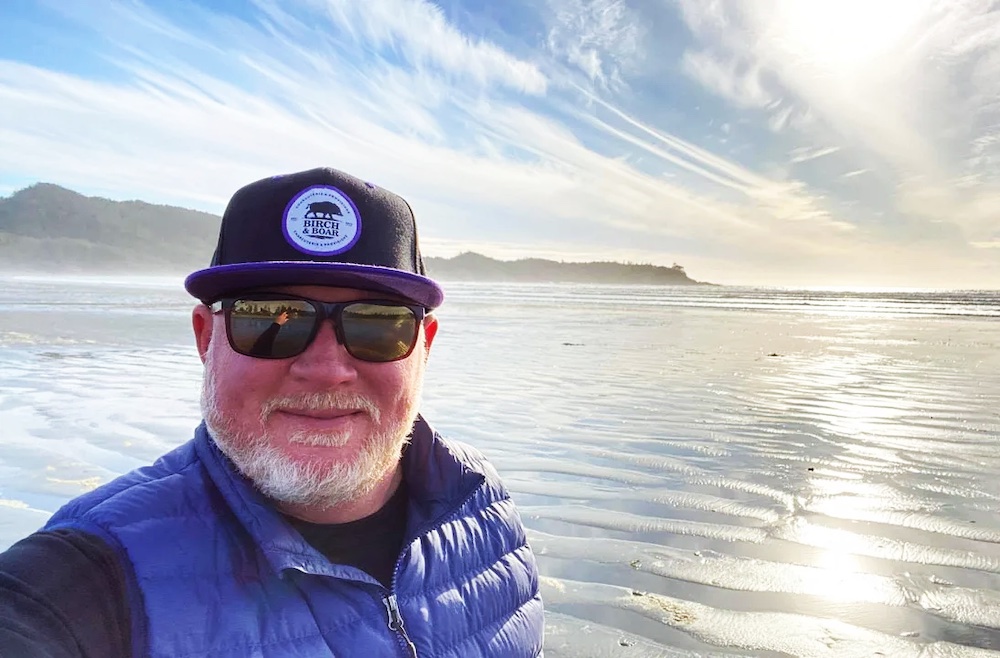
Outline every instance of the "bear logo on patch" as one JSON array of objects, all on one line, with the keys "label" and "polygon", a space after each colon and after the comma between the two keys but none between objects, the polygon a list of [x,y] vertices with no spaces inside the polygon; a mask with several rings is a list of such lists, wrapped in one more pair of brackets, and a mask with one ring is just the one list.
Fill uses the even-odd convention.
[{"label": "bear logo on patch", "polygon": [[339,189],[331,186],[313,186],[298,193],[289,203],[283,215],[283,231],[286,239],[295,249],[310,255],[333,255],[345,252],[357,242],[361,232],[361,219],[357,208],[351,199]]}]

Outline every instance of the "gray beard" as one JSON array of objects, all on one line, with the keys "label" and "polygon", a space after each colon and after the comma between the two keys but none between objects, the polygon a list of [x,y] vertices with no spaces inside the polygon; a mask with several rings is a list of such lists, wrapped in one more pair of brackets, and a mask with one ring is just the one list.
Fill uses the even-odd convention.
[{"label": "gray beard", "polygon": [[[355,394],[323,393],[268,400],[260,411],[260,433],[236,431],[235,419],[226,416],[220,411],[215,393],[214,375],[206,365],[201,398],[202,412],[209,434],[218,447],[251,482],[268,498],[284,503],[323,509],[330,509],[359,499],[370,493],[400,463],[403,447],[409,442],[422,391],[417,389],[400,421],[370,435],[356,458],[351,463],[302,463],[289,458],[275,447],[264,429],[267,416],[279,406],[288,404],[302,408],[354,407],[364,409],[377,425],[381,414],[377,407],[367,398]],[[343,446],[349,437],[335,433],[313,433],[297,432],[287,440],[306,445]]]}]

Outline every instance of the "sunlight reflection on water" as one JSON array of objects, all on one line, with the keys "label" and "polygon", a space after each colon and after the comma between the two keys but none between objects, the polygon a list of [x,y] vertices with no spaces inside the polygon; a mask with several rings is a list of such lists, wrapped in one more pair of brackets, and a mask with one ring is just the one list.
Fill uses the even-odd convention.
[{"label": "sunlight reflection on water", "polygon": [[[547,650],[555,656],[727,655],[918,655],[930,646],[937,655],[972,656],[984,648],[1000,648],[1000,488],[997,440],[1000,436],[1000,296],[978,293],[927,295],[581,286],[460,284],[450,288],[426,382],[424,413],[442,433],[476,444],[496,463],[518,502],[544,575],[549,627]],[[0,547],[31,531],[64,501],[185,441],[198,421],[200,366],[189,336],[190,299],[173,283],[78,280],[68,283],[41,278],[9,282],[0,295],[0,363],[6,372],[0,395]]]}]

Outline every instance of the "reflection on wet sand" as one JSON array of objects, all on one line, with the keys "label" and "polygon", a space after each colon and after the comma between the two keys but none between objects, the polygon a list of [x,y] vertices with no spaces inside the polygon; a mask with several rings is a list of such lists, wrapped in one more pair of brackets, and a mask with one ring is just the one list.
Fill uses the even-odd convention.
[{"label": "reflection on wet sand", "polygon": [[[486,452],[510,486],[539,559],[547,610],[547,657],[788,656],[996,656],[1000,645],[1000,358],[1000,295],[961,293],[921,296],[739,290],[459,284],[450,288],[428,372],[423,412],[441,432],[470,442]],[[188,337],[190,301],[158,290],[87,289],[88,305],[51,305],[66,292],[64,284],[24,289],[21,296],[0,301],[8,311],[0,328],[0,362],[6,378],[0,406],[6,434],[0,460],[0,543],[6,544],[41,524],[47,514],[82,488],[147,462],[188,437],[197,417],[200,364]],[[145,312],[116,313],[119,295]]]}]

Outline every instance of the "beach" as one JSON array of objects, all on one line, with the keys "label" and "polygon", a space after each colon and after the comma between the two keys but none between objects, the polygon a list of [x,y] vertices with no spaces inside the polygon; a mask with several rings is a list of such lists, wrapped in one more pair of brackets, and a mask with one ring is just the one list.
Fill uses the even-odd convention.
[{"label": "beach", "polygon": [[[740,288],[457,283],[448,285],[424,390],[423,414],[437,431],[479,447],[498,468],[520,509],[542,574],[547,618],[546,656],[1000,656],[1000,292],[799,291]],[[38,528],[64,502],[189,440],[198,421],[201,368],[190,333],[191,302],[177,278],[5,277],[0,295],[0,427],[0,549]]]}]

